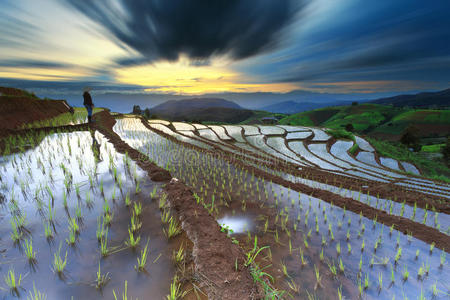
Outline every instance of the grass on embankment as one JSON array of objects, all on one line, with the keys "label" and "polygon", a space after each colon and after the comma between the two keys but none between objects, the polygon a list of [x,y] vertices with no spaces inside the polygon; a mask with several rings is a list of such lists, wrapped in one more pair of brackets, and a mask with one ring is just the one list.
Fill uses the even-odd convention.
[{"label": "grass on embankment", "polygon": [[354,143],[352,147],[348,150],[350,154],[355,155],[359,148],[359,147],[356,141],[354,134],[343,129],[329,129],[325,132],[337,139],[348,139],[353,141]]},{"label": "grass on embankment", "polygon": [[[84,123],[87,117],[87,109],[79,107],[74,107],[74,115],[69,112],[61,114],[53,118],[42,120],[27,124],[22,127],[25,129],[34,128],[51,127],[62,126],[72,124],[77,124]],[[98,112],[104,110],[104,108],[94,107],[93,114]]]},{"label": "grass on embankment", "polygon": [[395,159],[399,161],[404,161],[414,163],[422,172],[424,176],[433,179],[441,180],[445,182],[450,183],[450,168],[447,167],[443,161],[437,160],[432,160],[424,157],[419,154],[421,153],[413,152],[409,151],[407,147],[397,142],[382,141],[374,138],[366,137],[366,138],[376,150],[378,154],[385,157],[389,157]]}]

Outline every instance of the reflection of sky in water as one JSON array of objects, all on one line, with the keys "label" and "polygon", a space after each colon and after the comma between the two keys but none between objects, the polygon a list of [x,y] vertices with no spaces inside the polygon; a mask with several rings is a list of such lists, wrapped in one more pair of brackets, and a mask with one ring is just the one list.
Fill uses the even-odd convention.
[{"label": "reflection of sky in water", "polygon": [[218,219],[217,222],[223,227],[230,229],[235,233],[244,233],[248,231],[246,230],[252,230],[253,226],[253,225],[251,221],[248,217],[240,216],[225,216],[225,217]]}]

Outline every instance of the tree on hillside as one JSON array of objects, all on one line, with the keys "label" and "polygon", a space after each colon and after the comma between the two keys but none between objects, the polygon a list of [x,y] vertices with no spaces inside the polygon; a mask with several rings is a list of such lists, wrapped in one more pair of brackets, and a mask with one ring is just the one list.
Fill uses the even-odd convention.
[{"label": "tree on hillside", "polygon": [[413,151],[418,151],[420,147],[419,142],[420,142],[418,134],[418,130],[415,126],[411,125],[406,128],[401,137],[400,142],[405,145],[409,148],[413,148],[415,150]]},{"label": "tree on hillside", "polygon": [[355,100],[353,103],[352,101],[352,106],[357,106],[358,104],[357,100],[356,102]]},{"label": "tree on hillside", "polygon": [[147,119],[149,119],[151,114],[150,111],[149,107],[148,109],[147,107],[144,111],[144,117]]},{"label": "tree on hillside", "polygon": [[142,111],[139,105],[134,105],[133,108],[132,114],[136,114],[139,115],[143,112]]},{"label": "tree on hillside", "polygon": [[443,158],[447,166],[450,166],[450,137],[448,137],[447,140],[446,144],[442,149]]},{"label": "tree on hillside", "polygon": [[354,126],[350,123],[349,123],[345,125],[345,130],[349,132],[353,132],[354,128]]}]

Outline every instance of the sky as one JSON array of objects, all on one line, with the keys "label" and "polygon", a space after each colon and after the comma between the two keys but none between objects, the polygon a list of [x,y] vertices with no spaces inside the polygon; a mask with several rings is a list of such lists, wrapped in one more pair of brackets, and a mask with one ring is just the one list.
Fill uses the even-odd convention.
[{"label": "sky", "polygon": [[450,81],[450,0],[425,1],[421,0],[275,0],[133,0],[0,0],[0,85],[23,87],[45,94],[58,93],[78,93],[86,86],[92,87],[94,92],[149,93],[176,95],[191,95],[233,93],[262,93],[283,94],[298,91],[326,94],[358,95],[365,98],[411,92],[448,89]]}]

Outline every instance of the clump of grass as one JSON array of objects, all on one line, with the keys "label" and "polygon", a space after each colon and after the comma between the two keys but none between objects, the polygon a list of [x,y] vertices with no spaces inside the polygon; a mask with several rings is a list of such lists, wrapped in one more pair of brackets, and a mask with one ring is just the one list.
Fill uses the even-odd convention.
[{"label": "clump of grass", "polygon": [[109,255],[109,250],[107,245],[108,235],[108,228],[106,228],[104,236],[101,238],[100,245],[100,251],[102,256],[105,257]]},{"label": "clump of grass", "polygon": [[185,255],[184,248],[182,244],[179,249],[176,251],[174,251],[172,257],[174,262],[178,265],[179,265],[184,261]]},{"label": "clump of grass", "polygon": [[167,231],[165,231],[166,234],[169,239],[174,237],[181,233],[181,228],[177,220],[175,219],[171,216],[168,223],[169,223],[169,226]]},{"label": "clump of grass", "polygon": [[61,248],[61,243],[60,245],[57,252],[55,253],[54,254],[53,267],[53,271],[57,273],[57,274],[61,276],[63,273],[67,264],[67,251],[66,251],[64,259],[60,256]]},{"label": "clump of grass", "polygon": [[32,243],[32,239],[29,240],[29,242],[26,238],[24,241],[24,251],[28,260],[30,263],[34,263],[36,260],[36,252],[34,251]]},{"label": "clump of grass", "polygon": [[18,295],[19,295],[19,290],[22,280],[22,276],[23,275],[19,274],[18,278],[15,273],[14,269],[9,269],[9,270],[6,276],[4,276],[4,278],[5,282],[10,289],[13,294]]},{"label": "clump of grass", "polygon": [[108,283],[110,279],[109,272],[104,274],[101,273],[100,261],[99,263],[98,270],[96,274],[95,287],[100,290]]},{"label": "clump of grass", "polygon": [[321,276],[319,272],[319,270],[316,266],[315,264],[314,266],[316,281],[315,289],[319,288],[320,286],[321,288]]},{"label": "clump of grass", "polygon": [[[125,287],[123,293],[122,291],[122,295],[121,299],[124,300],[132,300],[131,296],[129,299],[128,296],[127,286],[127,282],[125,279]],[[119,299],[114,289],[113,292],[114,300],[118,300]]]},{"label": "clump of grass", "polygon": [[139,217],[142,213],[142,205],[139,201],[138,203],[134,202],[134,212],[137,217]]},{"label": "clump of grass", "polygon": [[182,291],[181,284],[182,283],[179,283],[178,277],[175,275],[170,286],[170,291],[169,295],[166,296],[167,300],[173,300],[182,299],[187,293],[186,291]]},{"label": "clump of grass", "polygon": [[53,233],[52,229],[50,225],[50,223],[47,223],[44,228],[45,236],[47,240],[51,240],[53,237]]},{"label": "clump of grass", "polygon": [[407,269],[407,268],[406,264],[404,267],[404,271],[402,277],[403,275],[403,280],[406,281],[408,279],[409,275],[409,273]]},{"label": "clump of grass", "polygon": [[34,282],[33,285],[33,292],[30,291],[29,293],[29,297],[28,295],[27,300],[47,300],[47,296],[43,293],[42,293],[36,289]]},{"label": "clump of grass", "polygon": [[137,259],[138,264],[135,267],[135,268],[138,272],[140,271],[144,271],[148,256],[148,248],[149,240],[148,240],[144,249],[142,250],[141,251],[141,255]]},{"label": "clump of grass", "polygon": [[134,249],[135,248],[138,246],[141,238],[139,235],[136,239],[134,236],[133,232],[129,227],[128,232],[129,234],[128,239],[125,243],[126,245]]}]

